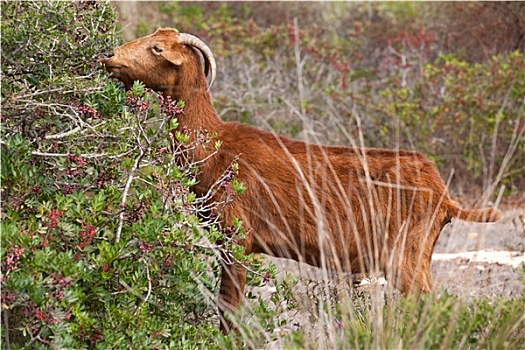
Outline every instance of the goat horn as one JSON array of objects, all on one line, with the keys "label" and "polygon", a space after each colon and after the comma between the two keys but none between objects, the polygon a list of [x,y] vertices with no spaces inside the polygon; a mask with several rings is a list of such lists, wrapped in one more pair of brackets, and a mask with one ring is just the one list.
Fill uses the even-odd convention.
[{"label": "goat horn", "polygon": [[210,89],[215,79],[216,73],[216,63],[212,52],[210,48],[200,39],[195,36],[185,33],[179,33],[178,38],[180,43],[190,45],[200,50],[203,55],[205,63],[205,75],[207,76],[210,71],[211,73],[211,77],[208,89]]}]

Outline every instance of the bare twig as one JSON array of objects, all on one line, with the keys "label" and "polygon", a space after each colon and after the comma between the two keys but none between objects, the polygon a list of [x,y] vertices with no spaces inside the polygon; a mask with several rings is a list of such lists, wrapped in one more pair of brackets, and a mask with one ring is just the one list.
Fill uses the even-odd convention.
[{"label": "bare twig", "polygon": [[499,171],[488,185],[482,196],[482,203],[485,204],[489,201],[488,200],[496,188],[503,178],[506,172],[508,167],[512,160],[518,148],[520,141],[524,137],[525,133],[525,128],[521,128],[521,129],[517,127],[519,120],[516,120],[516,126],[514,129],[512,137],[507,150],[499,168]]},{"label": "bare twig", "polygon": [[[140,115],[136,114],[139,132],[136,136],[136,143],[139,150],[139,155],[135,159],[134,163],[130,171],[122,194],[122,198],[120,206],[121,207],[117,229],[115,236],[115,243],[120,242],[121,233],[123,228],[125,213],[125,207],[131,186],[136,174],[141,167],[142,160],[152,151],[152,146],[163,132],[168,119],[168,118],[163,119],[156,132],[149,140],[146,135],[146,131],[142,128]],[[142,147],[142,139],[145,138],[148,144],[146,148]]]},{"label": "bare twig", "polygon": [[75,134],[81,130],[83,129],[81,127],[77,127],[75,128],[70,130],[62,133],[51,135],[46,135],[44,138],[47,140],[51,140],[64,138],[72,135]]},{"label": "bare twig", "polygon": [[[101,158],[106,157],[104,158],[113,159],[119,159],[127,155],[135,150],[135,148],[132,149],[127,151],[120,154],[115,155],[111,155],[107,153],[98,153],[100,154],[95,153],[91,154],[92,153],[81,154],[77,156],[88,159]],[[53,153],[37,151],[32,151],[31,154],[36,156],[49,157],[67,157],[72,155],[76,155],[77,154],[69,153]]]},{"label": "bare twig", "polygon": [[2,312],[4,324],[4,337],[6,349],[8,350],[12,349],[10,347],[9,330],[8,311],[7,309],[2,308]]},{"label": "bare twig", "polygon": [[135,160],[132,168],[129,173],[122,195],[121,205],[120,203],[121,208],[119,216],[119,221],[117,229],[115,236],[115,243],[119,243],[123,226],[125,213],[125,205],[127,201],[127,197],[132,183],[134,179],[135,175],[139,168],[141,162],[147,152],[141,148],[138,156]]},{"label": "bare twig", "polygon": [[296,64],[297,80],[297,85],[299,94],[300,106],[302,115],[306,115],[306,111],[304,103],[305,95],[304,97],[303,68],[304,62],[301,58],[301,54],[299,44],[299,40],[300,38],[299,33],[299,29],[297,17],[294,17],[293,23],[294,27],[294,52]]},{"label": "bare twig", "polygon": [[48,344],[50,343],[46,341],[41,338],[41,335],[43,332],[47,327],[48,326],[45,326],[41,327],[36,336],[31,335],[31,338],[28,344],[27,345],[30,349],[31,347],[31,345],[38,340],[46,344]]},{"label": "bare twig", "polygon": [[[66,94],[76,92],[89,92],[98,91],[102,90],[102,87],[88,88],[76,90],[69,90],[61,91],[65,88],[62,87],[48,90],[42,90],[38,91],[28,94],[20,96],[12,96],[13,99],[19,101],[29,97],[33,98],[35,96],[57,92],[62,91],[62,94]],[[34,103],[34,101],[32,100],[28,100],[32,103]]]},{"label": "bare twig", "polygon": [[[507,105],[510,93],[515,85],[511,83],[511,88],[507,92],[505,96],[504,100],[499,109],[496,115],[496,122],[494,127],[494,131],[492,137],[491,153],[490,158],[490,162],[488,172],[487,185],[493,180],[494,170],[496,161],[498,133],[500,124],[503,118],[503,113]],[[491,187],[489,184],[487,187]]]},{"label": "bare twig", "polygon": [[[71,153],[52,153],[36,151],[32,151],[31,154],[36,156],[49,157],[66,157],[71,155]],[[102,153],[100,154],[80,154],[80,157],[88,159],[106,157],[107,155],[106,153]]]},{"label": "bare twig", "polygon": [[[149,297],[151,296],[152,287],[151,276],[150,278],[149,268],[148,264],[146,260],[144,260],[144,264],[148,283],[148,288],[146,296],[139,295],[138,293],[134,295],[136,295],[140,297],[142,301],[139,305],[137,305],[132,313],[133,314],[135,314],[138,309],[145,303],[148,302]],[[122,283],[121,284],[126,282],[120,281]]]},{"label": "bare twig", "polygon": [[[130,293],[141,299],[143,301],[147,301],[155,306],[160,308],[161,306],[160,304],[150,300],[146,300],[146,297],[136,291],[122,279],[119,279],[118,283],[123,287]],[[113,293],[115,294],[119,293],[117,292]]]},{"label": "bare twig", "polygon": [[147,294],[143,302],[147,302],[151,294],[152,286],[151,278],[150,276],[149,267],[147,261],[145,261],[145,265],[146,273],[148,284],[148,289]]}]

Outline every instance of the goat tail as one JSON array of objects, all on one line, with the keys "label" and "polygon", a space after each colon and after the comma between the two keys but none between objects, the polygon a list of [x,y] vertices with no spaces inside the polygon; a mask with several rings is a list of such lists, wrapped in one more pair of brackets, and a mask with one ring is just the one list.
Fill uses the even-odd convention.
[{"label": "goat tail", "polygon": [[501,218],[501,212],[497,209],[493,208],[489,208],[471,209],[471,210],[459,208],[455,203],[451,203],[451,206],[449,207],[448,214],[449,217],[465,221],[474,222],[486,222],[484,223],[495,222]]}]

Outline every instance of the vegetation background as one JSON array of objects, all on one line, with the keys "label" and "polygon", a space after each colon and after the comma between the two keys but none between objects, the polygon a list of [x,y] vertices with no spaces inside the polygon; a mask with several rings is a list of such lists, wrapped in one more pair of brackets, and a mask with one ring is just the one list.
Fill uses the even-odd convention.
[{"label": "vegetation background", "polygon": [[[172,157],[182,151],[168,135],[184,105],[165,99],[137,84],[130,93],[110,79],[97,60],[124,41],[153,32],[158,26],[170,26],[201,37],[210,46],[218,61],[218,79],[211,92],[222,119],[239,121],[309,141],[330,144],[413,149],[432,157],[453,194],[469,204],[483,205],[490,201],[525,205],[525,2],[380,3],[326,2],[74,2],[30,1],[2,2],[1,222],[2,349],[65,348],[77,349],[281,347],[322,348],[525,348],[524,296],[463,299],[454,295],[429,296],[420,302],[398,297],[385,304],[379,292],[364,296],[322,281],[313,281],[307,327],[299,328],[289,322],[298,305],[296,278],[275,279],[275,266],[262,264],[258,257],[245,257],[232,239],[216,245],[225,234],[242,235],[238,227],[221,228],[214,217],[204,222],[198,215],[206,204],[188,190],[194,182],[196,164],[173,164]],[[250,268],[250,286],[272,285],[266,297],[248,293],[248,308],[238,314],[239,333],[224,338],[218,331],[215,304],[221,252],[229,251]],[[216,183],[234,182],[236,168],[234,164]],[[204,134],[200,142],[214,143]]]},{"label": "vegetation background", "polygon": [[226,120],[237,120],[314,142],[379,147],[415,149],[428,155],[435,160],[445,180],[453,173],[450,184],[455,194],[478,198],[482,192],[493,193],[495,183],[506,185],[506,195],[525,189],[523,139],[514,151],[512,163],[502,162],[514,139],[523,135],[524,111],[523,55],[525,44],[525,6],[522,2],[498,3],[491,2],[447,3],[419,2],[368,3],[350,2],[226,2],[167,2],[115,2],[120,14],[124,37],[128,40],[148,34],[161,26],[170,26],[199,36],[209,44],[218,59],[220,80],[212,92],[218,110]]}]

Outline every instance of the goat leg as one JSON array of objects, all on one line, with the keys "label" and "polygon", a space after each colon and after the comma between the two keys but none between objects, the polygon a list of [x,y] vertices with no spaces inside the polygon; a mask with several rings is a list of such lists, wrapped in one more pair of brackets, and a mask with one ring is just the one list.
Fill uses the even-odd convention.
[{"label": "goat leg", "polygon": [[[433,218],[427,218],[422,220],[412,227],[406,234],[406,240],[399,239],[394,246],[392,260],[391,271],[387,271],[387,279],[393,282],[395,287],[405,295],[412,293],[419,294],[425,294],[430,293],[433,289],[433,283],[431,267],[431,262],[432,252],[436,241],[442,228],[442,220],[438,220],[431,224]],[[426,238],[421,242],[422,236]]]},{"label": "goat leg", "polygon": [[229,264],[226,259],[222,259],[222,273],[218,304],[219,306],[220,328],[223,334],[228,334],[232,329],[232,323],[227,316],[233,314],[241,303],[243,298],[246,281],[246,268],[237,263]]}]

